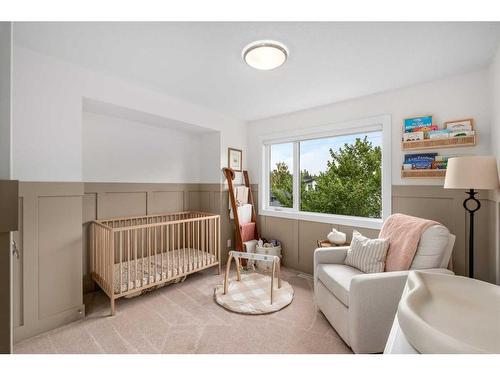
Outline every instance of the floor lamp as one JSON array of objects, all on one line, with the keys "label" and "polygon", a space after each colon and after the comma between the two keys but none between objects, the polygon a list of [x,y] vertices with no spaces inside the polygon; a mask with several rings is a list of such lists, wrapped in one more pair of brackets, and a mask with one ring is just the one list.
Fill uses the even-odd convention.
[{"label": "floor lamp", "polygon": [[445,189],[460,189],[469,190],[465,193],[470,196],[464,200],[463,205],[465,210],[469,212],[469,277],[474,278],[474,213],[479,210],[481,206],[480,201],[474,196],[479,192],[475,191],[479,189],[493,190],[499,188],[499,181],[496,158],[491,156],[468,156],[466,157],[456,157],[448,159],[447,169],[444,186]]}]

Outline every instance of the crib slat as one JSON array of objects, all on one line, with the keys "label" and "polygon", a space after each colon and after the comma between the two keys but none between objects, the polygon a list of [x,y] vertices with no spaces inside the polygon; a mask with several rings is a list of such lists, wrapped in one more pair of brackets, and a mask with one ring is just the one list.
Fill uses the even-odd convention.
[{"label": "crib slat", "polygon": [[216,217],[214,220],[214,247],[212,263],[215,263],[217,260],[217,255],[216,257],[217,252],[217,248],[218,238],[217,234],[218,226],[218,222]]},{"label": "crib slat", "polygon": [[154,228],[151,228],[151,252],[153,259],[152,267],[153,269],[153,279],[152,283],[156,281],[157,268],[156,253],[156,237],[155,235],[156,231],[156,227],[152,227]]},{"label": "crib slat", "polygon": [[197,264],[196,266],[198,270],[200,267],[200,260],[201,242],[201,236],[200,225],[200,221],[196,221],[197,227],[197,254],[196,252],[197,258]]},{"label": "crib slat", "polygon": [[206,243],[205,260],[205,264],[203,265],[208,266],[210,247],[210,226],[209,228],[210,220],[208,219],[204,219],[206,231],[205,233],[206,239]]},{"label": "crib slat", "polygon": [[110,294],[115,292],[115,284],[114,261],[114,247],[113,249],[114,243],[114,231],[106,231],[103,240],[103,245],[105,248],[103,260],[103,265],[105,269],[104,277]]},{"label": "crib slat", "polygon": [[166,228],[166,263],[167,263],[166,267],[167,279],[171,278],[170,277],[170,260],[169,262],[170,254],[169,256],[170,250],[170,230],[171,226],[169,223]]},{"label": "crib slat", "polygon": [[204,265],[205,244],[205,223],[203,219],[200,214],[200,220],[201,232],[200,234],[202,242],[200,255],[201,255],[200,267],[203,267]]},{"label": "crib slat", "polygon": [[101,273],[99,267],[100,258],[99,260],[100,255],[98,245],[99,247],[99,231],[100,227],[96,227],[95,232],[95,237],[96,235],[95,242],[95,251],[96,255],[95,264],[95,271],[98,277]]},{"label": "crib slat", "polygon": [[208,264],[211,264],[212,262],[213,243],[213,221],[212,219],[208,219],[209,235],[209,244],[210,244],[209,248],[209,252],[207,256],[208,258]]},{"label": "crib slat", "polygon": [[221,239],[220,222],[220,218],[219,216],[217,220],[218,222],[218,231],[217,229],[218,237],[217,255],[217,260],[219,263],[219,275],[221,272],[221,262],[220,258],[221,244]]},{"label": "crib slat", "polygon": [[161,267],[160,276],[160,280],[163,280],[163,261],[164,243],[164,226],[160,227],[160,261]]},{"label": "crib slat", "polygon": [[95,267],[94,263],[95,257],[95,237],[96,239],[95,233],[96,225],[93,223],[91,223],[90,226],[90,239],[89,245],[91,246],[90,253],[91,254],[90,261],[91,272],[95,272]]},{"label": "crib slat", "polygon": [[211,262],[210,262],[211,264],[214,263],[216,246],[216,231],[215,233],[216,227],[216,220],[214,219],[212,219],[212,243]]},{"label": "crib slat", "polygon": [[182,265],[183,273],[187,272],[186,271],[186,244],[185,242],[186,238],[185,223],[183,223],[183,233],[182,237],[183,245],[182,243],[183,251],[183,261]]},{"label": "crib slat", "polygon": [[213,260],[212,253],[213,253],[214,245],[213,243],[214,239],[213,231],[214,227],[214,224],[212,219],[209,219],[209,223],[210,241],[210,245],[209,260],[209,264],[211,264]]},{"label": "crib slat", "polygon": [[107,289],[107,272],[108,264],[107,255],[106,250],[107,252],[106,235],[107,231],[102,228],[98,232],[98,240],[97,238],[99,251],[97,255],[99,264],[98,266],[100,270],[99,273],[99,277],[101,281],[104,285],[104,288]]},{"label": "crib slat", "polygon": [[176,273],[176,261],[175,254],[176,256],[175,249],[175,224],[173,224],[172,227],[172,244],[171,248],[172,254],[172,276],[173,278]]},{"label": "crib slat", "polygon": [[144,265],[145,260],[144,251],[146,243],[145,233],[146,229],[141,229],[141,275],[141,287],[145,286],[144,285],[145,271],[145,263]]},{"label": "crib slat", "polygon": [[151,228],[148,228],[146,229],[147,233],[147,259],[148,271],[147,284],[149,284],[151,279]]},{"label": "crib slat", "polygon": [[[105,255],[106,253],[105,251],[106,249],[102,240],[102,238],[104,234],[104,230],[101,228],[99,235],[99,239],[100,243],[99,245],[101,253],[101,254]],[[102,274],[106,267],[106,261],[105,256],[101,256],[100,261],[99,267],[100,269],[100,273]]]},{"label": "crib slat", "polygon": [[102,237],[103,247],[103,254],[104,268],[102,274],[103,281],[104,287],[106,291],[109,291],[108,274],[109,270],[108,269],[108,261],[107,257],[108,247],[108,235],[109,231],[105,230]]},{"label": "crib slat", "polygon": [[176,224],[177,228],[177,275],[179,275],[180,271],[180,224],[178,223]]},{"label": "crib slat", "polygon": [[119,289],[121,294],[123,291],[123,274],[122,270],[123,262],[122,255],[123,257],[122,251],[123,253],[123,238],[122,233],[125,233],[123,232],[119,232],[119,264],[120,280],[120,284]]},{"label": "crib slat", "polygon": [[96,270],[98,277],[99,281],[102,282],[103,280],[103,272],[102,267],[101,269],[103,263],[102,258],[102,250],[103,252],[102,243],[102,232],[103,228],[99,226],[96,230]]},{"label": "crib slat", "polygon": [[102,227],[101,230],[99,234],[100,250],[101,266],[101,271],[100,276],[103,283],[105,284],[106,277],[105,273],[106,269],[106,247],[104,237],[105,239],[105,231]]},{"label": "crib slat", "polygon": [[103,267],[103,268],[99,276],[103,285],[103,289],[108,292],[109,291],[108,274],[109,270],[108,269],[109,265],[108,258],[107,250],[108,252],[108,231],[104,230],[101,236],[100,240],[102,243],[102,254],[98,254],[99,257],[102,257]]},{"label": "crib slat", "polygon": [[127,233],[127,253],[128,269],[127,288],[128,291],[131,287],[130,273],[131,269],[131,265],[130,261],[131,253],[130,244],[131,246],[130,235],[130,230],[129,230],[125,233]]},{"label": "crib slat", "polygon": [[202,257],[203,255],[202,261],[203,261],[202,265],[203,267],[206,266],[206,257],[208,241],[207,240],[207,227],[206,229],[207,220],[205,219],[203,219],[203,239],[204,243],[203,248],[203,252]]},{"label": "crib slat", "polygon": [[114,250],[113,245],[114,247],[114,233],[112,230],[108,232],[108,246],[105,258],[107,271],[107,275],[106,277],[109,284],[110,293],[114,293],[114,257],[113,259]]},{"label": "crib slat", "polygon": [[99,274],[99,280],[104,284],[104,288],[109,289],[107,282],[108,280],[106,276],[108,271],[107,266],[106,257],[106,253],[108,249],[106,241],[106,237],[107,231],[104,231],[103,228],[99,228],[97,232],[97,247],[99,251],[97,262],[97,267]]},{"label": "crib slat", "polygon": [[204,219],[205,231],[206,244],[206,248],[204,256],[204,266],[207,266],[208,262],[208,258],[210,246],[210,242],[209,223],[209,219]]},{"label": "crib slat", "polygon": [[191,264],[191,224],[192,223],[188,222],[188,226],[187,231],[188,231],[187,236],[188,256],[188,271],[191,271],[193,268]]},{"label": "crib slat", "polygon": [[110,277],[111,286],[110,289],[110,295],[113,296],[114,294],[114,286],[115,282],[114,275],[114,264],[115,248],[115,244],[114,233],[112,230],[110,233],[110,247],[109,245],[110,252],[108,256],[109,257]]},{"label": "crib slat", "polygon": [[137,279],[138,281],[138,269],[137,250],[137,241],[138,231],[136,230],[134,230],[134,251],[135,269],[134,284],[134,288],[137,288],[138,286]]},{"label": "crib slat", "polygon": [[101,278],[102,272],[101,266],[102,262],[101,256],[102,257],[101,239],[101,235],[102,227],[98,227],[97,229],[96,227],[96,271]]}]

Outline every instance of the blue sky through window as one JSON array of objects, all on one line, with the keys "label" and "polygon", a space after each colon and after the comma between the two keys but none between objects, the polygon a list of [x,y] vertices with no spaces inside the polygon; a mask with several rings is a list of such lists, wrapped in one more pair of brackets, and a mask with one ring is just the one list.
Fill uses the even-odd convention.
[{"label": "blue sky through window", "polygon": [[[381,146],[382,140],[382,132],[377,131],[367,133],[346,135],[333,137],[309,140],[300,142],[300,169],[309,171],[312,175],[316,175],[320,172],[325,171],[327,166],[327,161],[331,160],[329,149],[336,151],[345,144],[350,144],[354,143],[356,138],[362,138],[366,135],[369,141],[375,146]],[[293,161],[293,143],[285,143],[283,144],[273,144],[271,150],[271,170],[274,170],[277,162],[285,162],[288,166],[290,171],[292,171]]]},{"label": "blue sky through window", "polygon": [[282,144],[273,144],[271,147],[271,153],[270,157],[271,163],[271,170],[275,170],[277,162],[285,162],[288,167],[291,173],[293,169],[293,143],[284,143]]}]

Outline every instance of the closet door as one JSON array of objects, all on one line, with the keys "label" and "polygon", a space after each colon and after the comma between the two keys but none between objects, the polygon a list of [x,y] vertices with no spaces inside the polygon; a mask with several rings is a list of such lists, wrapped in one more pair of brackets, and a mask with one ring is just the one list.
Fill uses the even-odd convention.
[{"label": "closet door", "polygon": [[32,183],[22,182],[19,191],[19,232],[14,235],[20,254],[14,261],[13,273],[14,307],[13,309],[14,337],[15,342],[61,326],[84,316],[82,281],[82,207],[83,183]]}]

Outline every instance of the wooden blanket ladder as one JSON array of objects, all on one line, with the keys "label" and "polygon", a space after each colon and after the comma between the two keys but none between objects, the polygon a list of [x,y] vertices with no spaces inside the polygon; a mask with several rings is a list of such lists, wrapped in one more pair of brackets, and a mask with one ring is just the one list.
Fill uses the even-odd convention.
[{"label": "wooden blanket ladder", "polygon": [[[234,188],[233,181],[235,177],[235,171],[230,168],[224,168],[223,172],[228,182],[229,197],[234,218],[235,234],[235,246],[236,250],[242,252],[246,251],[242,238],[242,229],[238,215],[237,204]],[[255,223],[255,228],[254,232],[253,239],[257,240],[260,238],[257,223],[257,217],[250,183],[248,173],[245,169],[242,173],[243,173],[245,187],[249,188],[248,195],[248,203],[252,205],[251,223]]]}]

